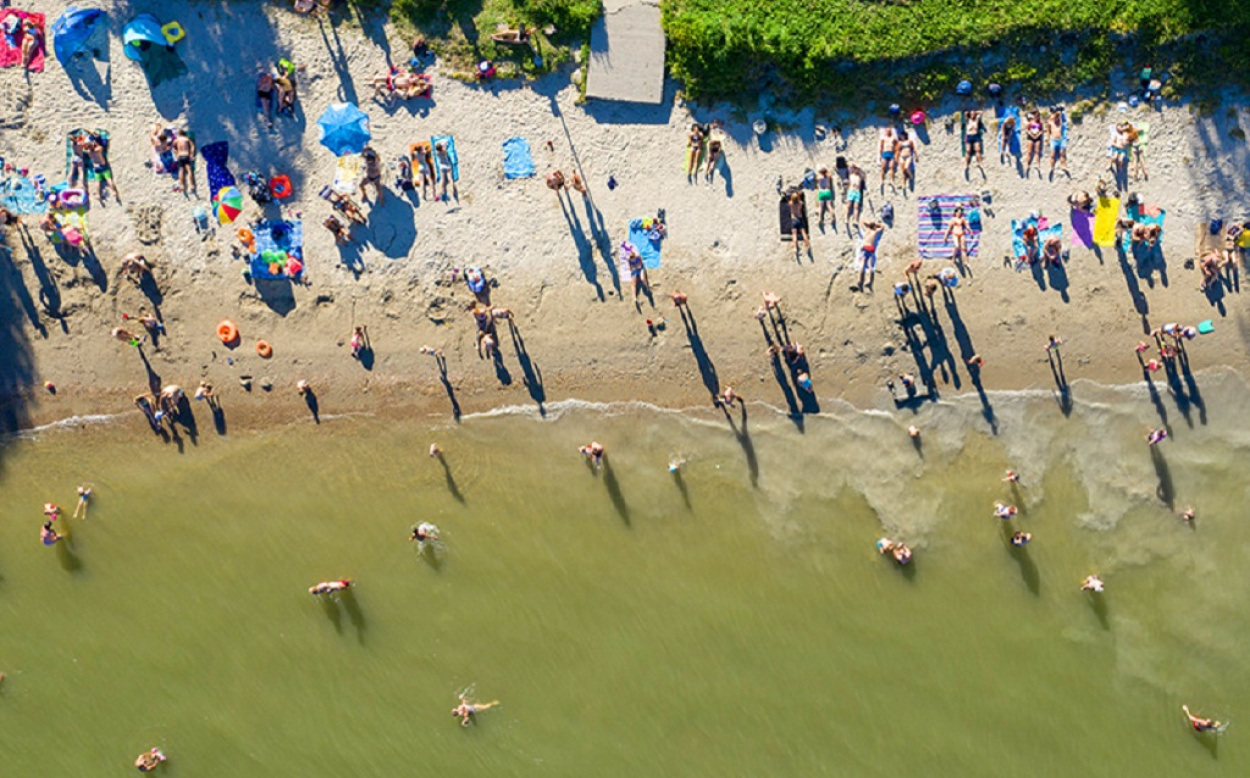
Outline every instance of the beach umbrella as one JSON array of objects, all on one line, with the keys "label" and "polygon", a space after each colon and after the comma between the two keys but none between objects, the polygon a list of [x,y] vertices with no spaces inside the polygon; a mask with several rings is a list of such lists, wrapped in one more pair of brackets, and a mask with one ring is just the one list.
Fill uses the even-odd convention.
[{"label": "beach umbrella", "polygon": [[220,189],[213,199],[213,208],[220,224],[224,225],[232,222],[241,214],[243,207],[243,195],[237,187],[231,186]]},{"label": "beach umbrella", "polygon": [[338,103],[330,105],[317,121],[320,132],[319,141],[337,156],[361,152],[371,137],[368,116],[355,105],[350,103]]},{"label": "beach umbrella", "polygon": [[52,26],[54,54],[63,65],[67,65],[70,59],[83,48],[97,25],[104,18],[104,12],[98,9],[81,9],[71,6],[59,17],[54,22]]}]

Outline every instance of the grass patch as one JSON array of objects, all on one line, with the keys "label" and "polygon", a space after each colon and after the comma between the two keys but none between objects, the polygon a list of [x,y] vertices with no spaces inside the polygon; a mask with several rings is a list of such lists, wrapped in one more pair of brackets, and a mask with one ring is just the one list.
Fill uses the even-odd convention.
[{"label": "grass patch", "polygon": [[[572,52],[584,41],[588,41],[591,28],[602,12],[600,0],[394,0],[390,12],[391,20],[409,35],[426,37],[429,47],[463,77],[471,78],[477,63],[483,60],[494,60],[502,77],[537,77],[560,68],[573,60]],[[523,22],[531,31],[531,47],[502,45],[492,41],[490,36],[500,29],[516,29]]]},{"label": "grass patch", "polygon": [[[1078,86],[1107,81],[1112,70],[1149,64],[1170,71],[1177,89],[1249,78],[1250,3],[1240,0],[1103,0],[1094,4],[1060,0],[961,0],[698,0],[665,0],[662,7],[670,68],[692,99],[734,99],[754,96],[767,88],[796,103],[843,103],[868,100],[923,101],[947,93],[961,77],[1020,86],[1039,94],[1067,92]],[[1219,29],[1219,34],[1198,38],[1197,32]]]}]

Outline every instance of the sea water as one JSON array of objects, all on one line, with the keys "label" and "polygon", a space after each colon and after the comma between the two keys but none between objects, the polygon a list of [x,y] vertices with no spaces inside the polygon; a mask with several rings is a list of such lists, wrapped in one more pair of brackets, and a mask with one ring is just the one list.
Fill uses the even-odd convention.
[{"label": "sea water", "polygon": [[[122,775],[140,751],[161,746],[176,776],[381,776],[423,774],[546,776],[854,775],[894,776],[1244,775],[1249,767],[1250,604],[1246,386],[1235,374],[1203,374],[1179,402],[1166,388],[1074,386],[1070,400],[1036,392],[973,396],[908,410],[863,411],[826,400],[826,414],[795,419],[769,408],[674,411],[639,405],[554,404],[544,418],[523,407],[450,421],[435,417],[395,422],[360,415],[247,432],[161,444],[138,416],[42,429],[0,449],[0,719],[4,775]],[[89,518],[58,520],[69,539],[49,549],[37,539],[45,500],[73,511],[76,485],[93,485]],[[1193,735],[1181,718],[1180,704],[1234,722],[1222,737]],[[449,713],[465,690],[477,701],[502,701],[465,729]],[[916,561],[900,569],[873,548],[883,534],[911,544]],[[433,554],[419,555],[407,534],[421,520],[442,528]],[[342,576],[357,582],[349,594],[318,600],[306,588]],[[607,465],[596,471],[576,451],[592,438],[607,446]],[[1142,438],[1165,414],[1173,435],[1152,451]],[[1079,592],[1081,578],[1097,571],[1107,584],[1102,597]],[[992,517],[996,499],[1020,505],[1012,523]],[[1025,551],[1013,551],[1007,539],[1014,528],[1034,533]],[[999,480],[1009,466],[1023,475],[1018,489]],[[1175,517],[1191,504],[1199,516],[1191,527]],[[905,434],[913,422],[923,429],[918,447]],[[447,453],[442,461],[426,456],[433,441]]]}]

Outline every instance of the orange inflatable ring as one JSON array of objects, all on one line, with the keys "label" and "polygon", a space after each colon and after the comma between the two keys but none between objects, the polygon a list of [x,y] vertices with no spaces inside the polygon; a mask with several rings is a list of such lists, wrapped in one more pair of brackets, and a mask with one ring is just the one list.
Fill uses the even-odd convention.
[{"label": "orange inflatable ring", "polygon": [[222,320],[217,327],[217,334],[220,340],[224,344],[228,344],[235,343],[239,338],[239,334],[237,326],[231,320]]},{"label": "orange inflatable ring", "polygon": [[278,175],[271,179],[269,183],[271,193],[275,198],[284,199],[291,196],[293,192],[292,184],[288,176],[282,175]]},{"label": "orange inflatable ring", "polygon": [[237,237],[240,242],[251,251],[255,251],[255,239],[251,230],[245,227],[240,227],[237,232]]},{"label": "orange inflatable ring", "polygon": [[265,340],[259,340],[256,345],[256,351],[259,356],[267,359],[271,357],[273,352],[272,348]]}]

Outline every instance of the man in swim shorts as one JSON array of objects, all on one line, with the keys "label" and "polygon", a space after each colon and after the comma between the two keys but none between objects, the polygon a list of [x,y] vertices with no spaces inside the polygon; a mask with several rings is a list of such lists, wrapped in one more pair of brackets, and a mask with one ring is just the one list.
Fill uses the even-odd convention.
[{"label": "man in swim shorts", "polygon": [[892,182],[896,179],[897,169],[895,162],[895,155],[898,139],[893,126],[887,126],[881,130],[879,141],[879,153],[881,160],[881,181],[884,186],[886,172],[890,173]]},{"label": "man in swim shorts", "polygon": [[91,162],[91,167],[87,172],[87,180],[94,180],[99,182],[99,196],[103,200],[105,196],[105,184],[120,203],[120,197],[113,179],[113,174],[105,156],[105,150],[99,139],[95,137],[91,137],[84,146],[84,150]]},{"label": "man in swim shorts", "polygon": [[193,162],[196,149],[195,142],[184,133],[179,133],[173,144],[175,159],[178,170],[179,185],[183,191],[195,192],[196,188],[193,167]]}]

